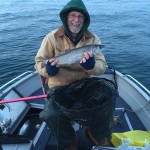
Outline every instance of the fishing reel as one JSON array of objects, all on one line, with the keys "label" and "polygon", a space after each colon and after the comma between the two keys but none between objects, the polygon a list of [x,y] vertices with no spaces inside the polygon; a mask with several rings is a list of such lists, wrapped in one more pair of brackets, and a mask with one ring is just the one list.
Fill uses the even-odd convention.
[{"label": "fishing reel", "polygon": [[[0,104],[0,110],[3,110],[5,107],[3,104]],[[0,102],[2,99],[2,97],[0,97]]]},{"label": "fishing reel", "polygon": [[2,110],[6,107],[5,106],[1,104],[0,107],[1,111]]}]

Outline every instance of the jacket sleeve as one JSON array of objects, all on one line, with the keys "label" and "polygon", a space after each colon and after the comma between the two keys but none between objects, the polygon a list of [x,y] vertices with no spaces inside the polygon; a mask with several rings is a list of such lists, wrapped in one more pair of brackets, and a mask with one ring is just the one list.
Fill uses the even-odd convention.
[{"label": "jacket sleeve", "polygon": [[44,77],[48,77],[48,75],[46,71],[45,63],[44,61],[49,59],[53,57],[54,57],[54,47],[51,41],[51,37],[52,39],[53,37],[52,33],[49,33],[43,40],[39,50],[38,51],[35,57],[35,65],[34,67],[39,74]]},{"label": "jacket sleeve", "polygon": [[[85,70],[88,74],[93,75],[99,75],[104,73],[106,69],[106,61],[104,56],[101,52],[99,53],[95,56],[95,65],[93,69],[89,70]],[[101,42],[98,36],[94,34],[94,39],[93,44],[101,44]]]}]

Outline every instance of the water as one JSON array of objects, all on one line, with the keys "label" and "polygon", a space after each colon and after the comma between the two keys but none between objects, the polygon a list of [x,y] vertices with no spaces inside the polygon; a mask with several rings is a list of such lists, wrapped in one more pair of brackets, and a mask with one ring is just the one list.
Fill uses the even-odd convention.
[{"label": "water", "polygon": [[[146,87],[150,90],[150,81],[149,83],[150,75],[150,28],[149,30],[150,22],[150,0],[137,0],[133,1],[127,0],[108,0],[98,1],[100,0],[89,1],[83,0],[86,5],[89,12],[91,16],[91,23],[89,29],[100,37],[103,44],[106,46],[103,52],[109,65],[112,66],[121,72],[130,74],[140,82]],[[46,0],[25,0],[0,0],[0,70],[0,86],[17,76],[24,72],[29,70],[34,71],[34,58],[41,43],[45,35],[52,30],[59,27],[61,24],[59,17],[59,13],[62,8],[69,0],[52,0],[54,1]]]}]

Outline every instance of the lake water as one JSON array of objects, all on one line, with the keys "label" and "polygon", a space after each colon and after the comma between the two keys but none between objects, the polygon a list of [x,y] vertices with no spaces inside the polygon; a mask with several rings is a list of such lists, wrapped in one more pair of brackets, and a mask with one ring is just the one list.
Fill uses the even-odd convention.
[{"label": "lake water", "polygon": [[[89,27],[90,30],[98,35],[105,46],[103,52],[109,65],[115,68],[121,72],[126,73],[131,75],[140,82],[146,87],[150,90],[150,0],[136,0],[132,1],[128,0],[105,0],[101,1],[97,0],[91,1],[83,0],[91,16],[91,23]],[[17,76],[24,72],[29,70],[34,71],[34,58],[41,43],[43,38],[47,34],[52,30],[59,27],[61,23],[59,16],[59,13],[62,8],[69,0],[24,0],[0,0],[0,70],[0,86]]]}]

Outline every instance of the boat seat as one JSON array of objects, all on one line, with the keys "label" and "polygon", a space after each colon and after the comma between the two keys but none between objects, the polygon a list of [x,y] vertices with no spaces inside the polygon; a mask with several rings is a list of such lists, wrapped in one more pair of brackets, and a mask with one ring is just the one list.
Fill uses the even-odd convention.
[{"label": "boat seat", "polygon": [[23,95],[14,87],[13,86],[12,90],[15,91],[16,94],[21,98],[23,98]]}]

